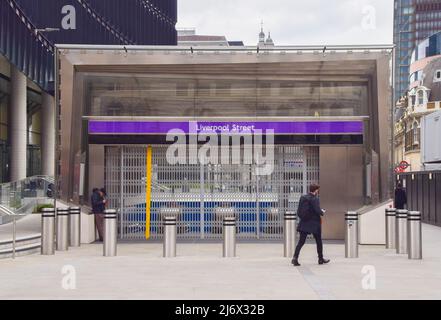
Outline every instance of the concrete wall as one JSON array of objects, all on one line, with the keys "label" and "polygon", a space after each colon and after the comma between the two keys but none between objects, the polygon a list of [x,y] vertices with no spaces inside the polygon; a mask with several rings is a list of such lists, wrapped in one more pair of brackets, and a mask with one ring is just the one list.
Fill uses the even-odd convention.
[{"label": "concrete wall", "polygon": [[406,161],[410,164],[410,168],[406,171],[420,171],[421,169],[421,155],[420,151],[415,151],[411,152],[405,153],[404,159],[402,159]]},{"label": "concrete wall", "polygon": [[385,209],[393,206],[393,201],[388,201],[380,205],[376,206],[369,210],[361,213],[359,221],[359,244],[364,245],[385,245]]}]

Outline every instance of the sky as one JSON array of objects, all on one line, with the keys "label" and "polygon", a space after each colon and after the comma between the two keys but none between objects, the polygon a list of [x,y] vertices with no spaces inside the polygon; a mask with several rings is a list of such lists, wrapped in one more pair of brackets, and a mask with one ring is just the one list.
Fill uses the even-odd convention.
[{"label": "sky", "polygon": [[195,27],[199,35],[225,35],[229,41],[242,40],[247,45],[257,45],[261,22],[263,20],[265,33],[269,31],[276,45],[295,45],[380,44],[391,44],[393,40],[393,0],[178,0],[178,28]]}]

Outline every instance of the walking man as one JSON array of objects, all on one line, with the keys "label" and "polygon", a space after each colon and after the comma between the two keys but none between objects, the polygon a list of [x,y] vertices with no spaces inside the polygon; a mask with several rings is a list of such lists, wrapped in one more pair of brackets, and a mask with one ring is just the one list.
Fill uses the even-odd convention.
[{"label": "walking man", "polygon": [[93,188],[93,193],[91,198],[92,206],[92,211],[95,217],[95,224],[98,231],[99,239],[99,241],[103,241],[104,233],[104,216],[105,204],[106,200],[105,200],[103,192],[96,188],[94,190]]},{"label": "walking man", "polygon": [[300,222],[297,230],[300,232],[300,238],[296,248],[292,262],[293,266],[300,266],[298,259],[302,248],[309,234],[313,235],[316,241],[318,257],[318,263],[321,265],[329,263],[331,261],[323,258],[323,246],[321,234],[322,232],[321,223],[321,219],[325,212],[320,207],[319,196],[318,198],[320,187],[314,184],[310,186],[308,194],[301,197],[299,203],[297,215],[300,220]]},{"label": "walking man", "polygon": [[401,182],[398,182],[397,187],[395,190],[395,208],[398,209],[405,209],[405,205],[407,205],[407,195],[405,190],[402,186]]}]

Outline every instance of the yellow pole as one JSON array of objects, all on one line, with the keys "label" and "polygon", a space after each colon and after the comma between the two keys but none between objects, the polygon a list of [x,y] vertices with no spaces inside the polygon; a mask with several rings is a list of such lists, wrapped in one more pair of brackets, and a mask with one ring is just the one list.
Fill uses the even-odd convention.
[{"label": "yellow pole", "polygon": [[147,241],[150,237],[150,232],[151,210],[151,191],[152,169],[152,147],[148,145],[147,150],[146,172],[146,211],[145,232],[145,237]]}]

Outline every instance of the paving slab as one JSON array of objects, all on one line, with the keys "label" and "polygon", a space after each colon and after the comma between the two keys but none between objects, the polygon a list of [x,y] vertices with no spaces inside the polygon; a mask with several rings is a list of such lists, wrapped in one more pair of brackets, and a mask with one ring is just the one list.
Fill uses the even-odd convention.
[{"label": "paving slab", "polygon": [[[265,243],[237,244],[237,258],[225,259],[221,257],[222,245],[195,243],[178,244],[178,258],[162,259],[162,245],[158,243],[119,243],[117,257],[102,257],[102,244],[83,245],[79,248],[71,248],[66,252],[58,252],[53,256],[35,255],[0,261],[0,299],[130,299],[211,300],[238,299],[243,300],[262,299],[266,300],[367,299],[441,299],[441,228],[423,224],[423,261],[408,260],[407,255],[396,255],[393,250],[387,250],[382,246],[360,246],[360,259],[344,259],[344,243],[335,242],[325,243],[325,254],[332,260],[330,265],[318,266],[314,243],[306,243],[300,258],[301,267],[297,268],[290,265],[290,259],[282,258],[283,244]],[[64,268],[75,271],[75,289],[66,290]]]}]

